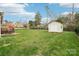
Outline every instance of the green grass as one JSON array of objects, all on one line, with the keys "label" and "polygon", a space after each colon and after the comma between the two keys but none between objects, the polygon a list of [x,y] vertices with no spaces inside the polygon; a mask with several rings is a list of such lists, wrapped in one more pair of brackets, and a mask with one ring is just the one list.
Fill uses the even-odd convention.
[{"label": "green grass", "polygon": [[77,35],[73,32],[69,32],[57,33],[50,33],[44,30],[29,30],[24,29],[20,30],[16,30],[16,33],[20,33],[19,34],[11,36],[12,35],[3,37],[0,39],[0,55],[3,56],[11,56],[9,55],[14,56],[28,56],[32,55],[33,56],[38,56],[38,55],[42,56],[40,55],[45,56],[75,56],[79,55],[79,39]]}]

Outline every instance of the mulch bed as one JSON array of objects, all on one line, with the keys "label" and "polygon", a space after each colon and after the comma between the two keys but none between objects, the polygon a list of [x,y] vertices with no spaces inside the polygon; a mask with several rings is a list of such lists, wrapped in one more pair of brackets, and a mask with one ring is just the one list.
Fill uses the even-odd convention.
[{"label": "mulch bed", "polygon": [[9,34],[1,34],[1,37],[6,36],[10,36],[20,34],[18,33],[11,33]]}]

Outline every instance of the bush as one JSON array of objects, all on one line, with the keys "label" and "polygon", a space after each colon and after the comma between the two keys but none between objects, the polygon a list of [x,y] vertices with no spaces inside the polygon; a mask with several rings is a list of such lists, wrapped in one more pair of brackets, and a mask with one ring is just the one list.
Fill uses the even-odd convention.
[{"label": "bush", "polygon": [[78,25],[75,29],[76,34],[79,35],[79,27]]},{"label": "bush", "polygon": [[14,31],[14,27],[12,26],[6,25],[2,25],[1,28],[1,34],[13,33]]}]

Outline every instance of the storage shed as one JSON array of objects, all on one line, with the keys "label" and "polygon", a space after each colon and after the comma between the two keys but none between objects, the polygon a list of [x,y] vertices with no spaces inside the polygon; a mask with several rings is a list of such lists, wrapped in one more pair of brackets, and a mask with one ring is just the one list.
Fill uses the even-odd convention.
[{"label": "storage shed", "polygon": [[48,32],[63,32],[63,24],[59,22],[53,21],[54,22],[49,22],[48,27]]}]

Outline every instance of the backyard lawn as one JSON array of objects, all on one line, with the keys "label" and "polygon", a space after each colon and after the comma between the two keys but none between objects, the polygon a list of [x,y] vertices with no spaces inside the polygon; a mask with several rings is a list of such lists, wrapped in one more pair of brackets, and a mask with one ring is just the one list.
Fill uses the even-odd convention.
[{"label": "backyard lawn", "polygon": [[77,35],[73,32],[69,32],[57,33],[50,33],[44,30],[32,30],[20,29],[18,30],[17,28],[16,33],[19,33],[15,35],[5,36],[1,38],[0,39],[0,55],[2,56],[6,55],[4,56],[11,56],[9,55],[14,56],[29,56],[27,55],[32,56],[67,56],[72,55],[76,56],[74,55],[79,55],[79,39]]}]

